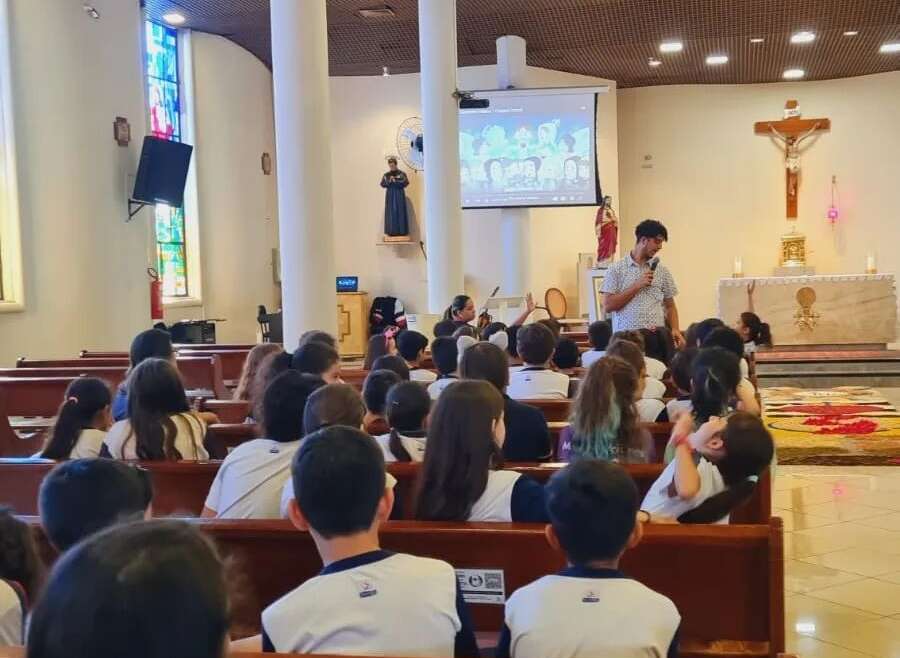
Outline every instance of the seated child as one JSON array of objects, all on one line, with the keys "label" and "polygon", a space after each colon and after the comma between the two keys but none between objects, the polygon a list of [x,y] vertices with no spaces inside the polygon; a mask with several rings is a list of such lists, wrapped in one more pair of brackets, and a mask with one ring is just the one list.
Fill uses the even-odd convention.
[{"label": "seated child", "polygon": [[547,518],[543,497],[543,487],[537,482],[514,471],[500,470],[503,462],[502,448],[506,435],[503,398],[494,386],[486,381],[464,380],[445,390],[439,399],[429,422],[427,444],[414,517],[421,520],[467,521],[545,522]]},{"label": "seated child", "polygon": [[423,368],[421,364],[425,357],[425,350],[428,345],[428,339],[421,333],[411,330],[407,330],[400,333],[397,338],[397,346],[399,355],[405,360],[409,368],[411,381],[428,384],[432,383],[437,379],[437,375],[430,370]]},{"label": "seated child", "polygon": [[106,459],[77,459],[60,464],[48,473],[41,485],[38,499],[41,522],[50,542],[59,552],[64,552],[84,538],[116,524],[150,517],[153,491],[149,473],[144,469],[118,461]]},{"label": "seated child", "polygon": [[665,384],[646,375],[646,362],[640,349],[635,342],[614,338],[606,352],[607,356],[614,356],[625,360],[636,372],[638,376],[638,389],[635,403],[641,422],[656,422],[665,409],[665,405],[661,400],[665,392]]},{"label": "seated child", "polygon": [[642,349],[645,355],[648,375],[653,378],[662,381],[668,370],[668,364],[672,357],[672,340],[670,332],[664,327],[654,329],[642,329],[640,333],[642,338]]},{"label": "seated child", "polygon": [[409,368],[404,359],[395,355],[386,355],[380,357],[373,362],[372,366],[372,370],[390,370],[398,374],[403,381],[410,381],[410,373]]},{"label": "seated child", "polygon": [[575,376],[580,364],[580,353],[576,342],[568,338],[562,338],[558,340],[552,359],[552,362],[557,371],[570,377]]},{"label": "seated child", "polygon": [[547,505],[551,523],[547,530],[547,537],[552,546],[566,554],[568,566],[556,575],[545,576],[513,593],[505,605],[505,623],[496,654],[497,658],[542,658],[553,656],[571,658],[677,656],[680,614],[672,601],[619,571],[618,566],[623,553],[640,542],[643,530],[637,519],[639,496],[633,480],[620,466],[595,459],[585,459],[571,464],[554,475],[547,486]]},{"label": "seated child", "polygon": [[340,373],[341,369],[340,357],[336,349],[325,343],[318,341],[311,341],[299,346],[292,355],[291,368],[301,373],[305,373],[320,377],[326,384],[341,383]]},{"label": "seated child", "polygon": [[71,382],[65,393],[65,399],[59,408],[55,421],[43,450],[38,455],[42,458],[61,461],[69,459],[90,458],[99,456],[103,441],[112,424],[111,409],[112,398],[108,384],[100,379],[89,377],[82,377]]},{"label": "seated child", "polygon": [[298,448],[303,434],[303,415],[307,400],[314,391],[326,384],[318,377],[291,370],[283,373],[273,380],[265,392],[261,422],[262,437],[241,444],[229,452],[219,469],[209,491],[202,514],[205,517],[255,519],[280,519],[280,503],[282,490],[289,477],[291,460]]},{"label": "seated child", "polygon": [[673,429],[671,444],[675,446],[673,459],[647,493],[641,508],[651,514],[675,518],[682,523],[728,523],[730,512],[749,498],[760,476],[771,463],[774,452],[773,439],[759,417],[745,412],[736,412],[725,418],[712,417],[695,431],[691,416],[683,415]]},{"label": "seated child", "polygon": [[334,336],[322,330],[309,330],[302,334],[298,342],[298,347],[313,341],[323,343],[336,350],[338,349],[338,343]]},{"label": "seated child", "polygon": [[456,341],[448,337],[437,337],[431,344],[432,359],[439,374],[436,381],[429,385],[427,390],[433,400],[437,400],[441,393],[445,388],[459,379],[458,374],[459,353],[457,347]]},{"label": "seated child", "polygon": [[270,383],[280,374],[291,369],[292,356],[289,352],[279,351],[268,355],[262,361],[252,387],[250,395],[251,409],[247,422],[254,422],[263,415],[262,406],[265,391]]},{"label": "seated child", "polygon": [[[129,354],[129,374],[146,359],[155,358],[167,360],[176,367],[176,357],[172,343],[170,333],[159,329],[149,329],[138,334],[131,343]],[[113,420],[118,421],[128,418],[128,378],[122,383],[117,391],[111,407]]]},{"label": "seated child", "polygon": [[183,521],[156,520],[136,522],[109,528],[81,542],[57,561],[42,597],[38,601],[29,622],[27,645],[29,658],[66,658],[79,657],[102,658],[222,658],[226,651],[230,610],[223,564],[211,539]]},{"label": "seated child", "polygon": [[556,340],[552,332],[541,323],[533,323],[520,328],[517,337],[517,349],[525,367],[511,373],[507,392],[511,398],[519,400],[544,399],[567,399],[569,392],[569,376],[548,369],[556,346]]},{"label": "seated child", "polygon": [[588,338],[592,349],[586,352],[581,355],[581,363],[584,368],[588,368],[596,361],[603,357],[612,335],[611,324],[607,321],[595,321],[588,326]]},{"label": "seated child", "polygon": [[760,415],[761,410],[756,400],[756,390],[749,378],[749,366],[744,354],[744,344],[738,332],[732,328],[722,326],[709,333],[703,343],[703,347],[720,347],[734,354],[739,360],[741,379],[737,388],[738,396],[744,404],[743,410]]},{"label": "seated child", "polygon": [[744,341],[744,349],[745,355],[755,353],[759,347],[772,347],[772,339],[770,326],[761,320],[759,316],[752,312],[743,312],[735,328],[741,336]]},{"label": "seated child", "polygon": [[444,658],[451,656],[478,656],[478,650],[453,567],[445,562],[381,550],[378,537],[379,528],[389,517],[394,500],[393,491],[386,485],[383,456],[374,439],[350,427],[329,427],[307,437],[294,459],[292,470],[296,498],[290,501],[289,516],[299,530],[311,533],[325,568],[318,574],[267,607],[262,614],[262,650],[308,654],[418,656]]},{"label": "seated child", "polygon": [[456,323],[451,320],[441,320],[434,325],[433,333],[436,338],[443,337],[452,337],[457,327]]},{"label": "seated child", "polygon": [[268,356],[279,353],[283,351],[281,345],[274,343],[261,343],[253,347],[247,355],[237,387],[234,392],[233,397],[234,400],[250,400],[254,389],[254,385],[262,364]]},{"label": "seated child", "polygon": [[5,507],[0,507],[0,587],[0,646],[19,646],[24,644],[24,627],[28,609],[28,602],[36,600],[41,589],[44,573],[43,565],[35,542],[30,527],[14,516],[11,510]]},{"label": "seated child", "polygon": [[392,386],[403,381],[399,375],[390,370],[372,370],[366,377],[363,384],[362,395],[366,409],[363,424],[364,431],[373,436],[377,436],[388,433],[390,429],[386,416],[385,404],[387,393]]},{"label": "seated child", "polygon": [[[614,334],[612,338],[612,342],[625,341],[629,342],[638,347],[645,362],[645,371],[650,382],[657,382],[662,386],[658,389],[658,385],[654,383],[648,385],[649,392],[654,399],[661,399],[665,391],[665,386],[661,383],[667,369],[665,364],[658,360],[647,356],[645,339],[643,331],[619,331]],[[662,391],[656,396],[657,389]]]},{"label": "seated child", "polygon": [[390,429],[389,433],[375,438],[384,453],[385,462],[423,462],[426,446],[426,434],[425,429],[430,409],[431,399],[428,393],[420,384],[413,382],[401,382],[391,388],[387,395],[386,406]]},{"label": "seated child", "polygon": [[665,404],[669,422],[674,422],[682,412],[692,412],[691,397],[692,387],[691,380],[694,361],[698,353],[698,349],[694,347],[686,347],[675,354],[670,365],[670,370],[673,382],[677,390],[676,397]]},{"label": "seated child", "polygon": [[655,451],[653,439],[649,432],[640,426],[640,420],[635,403],[639,388],[638,377],[633,367],[619,357],[609,356],[601,359],[589,368],[572,407],[571,425],[563,430],[560,436],[558,460],[564,462],[587,458],[596,458],[623,463],[649,463],[655,461]]},{"label": "seated child", "polygon": [[206,431],[206,422],[191,410],[179,374],[169,361],[153,358],[142,362],[129,376],[128,419],[114,423],[104,440],[100,455],[125,460],[206,460],[210,457],[203,444]]},{"label": "seated child", "polygon": [[460,362],[460,373],[463,379],[488,381],[503,396],[504,406],[503,416],[506,434],[502,449],[504,459],[514,462],[528,462],[545,461],[551,457],[550,434],[546,419],[541,410],[510,398],[506,393],[509,380],[508,360],[505,352],[490,342],[481,342],[466,351]]}]

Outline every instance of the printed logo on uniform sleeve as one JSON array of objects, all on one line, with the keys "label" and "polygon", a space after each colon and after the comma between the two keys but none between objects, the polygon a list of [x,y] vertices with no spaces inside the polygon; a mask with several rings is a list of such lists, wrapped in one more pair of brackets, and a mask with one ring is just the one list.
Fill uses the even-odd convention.
[{"label": "printed logo on uniform sleeve", "polygon": [[377,590],[371,582],[367,581],[363,581],[358,584],[359,592],[359,598],[366,598],[374,596],[377,594]]},{"label": "printed logo on uniform sleeve", "polygon": [[596,603],[600,600],[597,594],[593,591],[589,589],[581,599],[583,603]]}]

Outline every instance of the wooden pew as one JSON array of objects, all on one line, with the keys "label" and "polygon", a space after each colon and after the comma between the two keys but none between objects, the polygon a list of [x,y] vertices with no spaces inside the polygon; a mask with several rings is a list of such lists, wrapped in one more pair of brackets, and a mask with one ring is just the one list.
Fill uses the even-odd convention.
[{"label": "wooden pew", "polygon": [[128,359],[130,354],[126,351],[98,351],[82,350],[78,353],[80,358],[109,358]]},{"label": "wooden pew", "polygon": [[0,378],[0,395],[5,401],[5,409],[8,416],[33,417],[54,417],[64,398],[65,391],[71,382],[79,377],[75,376],[67,377],[23,378],[14,378],[6,377]]},{"label": "wooden pew", "polygon": [[255,347],[257,343],[249,344],[250,343],[234,344],[173,344],[174,349],[179,352],[197,351],[204,352],[214,352],[216,353],[228,351],[248,351]]},{"label": "wooden pew", "polygon": [[[642,543],[625,554],[621,567],[627,574],[672,599],[682,615],[681,656],[721,655],[755,657],[776,655],[784,649],[783,545],[781,520],[774,517],[768,525],[746,526],[707,526],[647,525]],[[385,549],[444,560],[459,569],[490,569],[503,571],[505,596],[546,574],[554,573],[565,565],[565,559],[548,545],[541,524],[388,522],[381,528],[381,544]],[[322,565],[310,536],[296,530],[286,521],[234,521],[191,518],[189,522],[214,538],[225,556],[231,559],[245,579],[242,600],[236,602],[232,631],[237,637],[258,632],[261,609],[319,572]],[[476,631],[497,633],[503,624],[503,605],[470,602],[469,606]],[[40,538],[39,521],[27,519]]]},{"label": "wooden pew", "polygon": [[126,378],[127,366],[102,367],[87,366],[78,368],[63,367],[49,368],[33,368],[29,367],[7,368],[0,369],[0,378],[49,378],[60,377],[73,378],[82,376],[99,378],[105,381],[114,389]]},{"label": "wooden pew", "polygon": [[231,388],[236,387],[240,379],[249,350],[212,350],[208,351],[192,350],[178,350],[179,357],[209,357],[216,356],[221,363],[222,375],[226,385]]},{"label": "wooden pew", "polygon": [[208,425],[204,445],[212,459],[224,459],[230,450],[245,442],[250,441],[260,436],[260,426],[255,423],[246,423],[242,421],[238,423],[223,423]]},{"label": "wooden pew", "polygon": [[244,423],[250,412],[250,402],[245,400],[226,400],[204,399],[200,401],[200,410],[215,413],[222,424],[239,424]]},{"label": "wooden pew", "polygon": [[129,359],[116,357],[114,358],[90,358],[68,359],[29,359],[21,356],[16,362],[16,368],[65,368],[112,367],[123,367],[127,369],[129,366]]},{"label": "wooden pew", "polygon": [[41,449],[44,443],[45,427],[39,427],[18,432],[11,426],[7,412],[5,396],[0,392],[0,458],[9,457],[26,457],[36,453]]}]

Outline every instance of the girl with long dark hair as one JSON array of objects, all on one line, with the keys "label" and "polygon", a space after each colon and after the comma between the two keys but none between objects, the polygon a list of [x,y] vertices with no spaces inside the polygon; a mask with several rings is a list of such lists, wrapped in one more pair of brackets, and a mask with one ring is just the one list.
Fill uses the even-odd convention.
[{"label": "girl with long dark hair", "polygon": [[425,427],[431,404],[431,399],[427,391],[421,384],[413,382],[401,382],[390,389],[386,398],[386,413],[391,432],[376,439],[384,452],[385,462],[423,462],[426,449],[426,436]]},{"label": "girl with long dark hair", "polygon": [[39,456],[46,459],[61,460],[98,457],[107,432],[112,424],[111,409],[112,396],[108,384],[100,379],[85,377],[72,381],[65,392],[65,399],[59,408],[54,425],[50,432],[46,443]]}]

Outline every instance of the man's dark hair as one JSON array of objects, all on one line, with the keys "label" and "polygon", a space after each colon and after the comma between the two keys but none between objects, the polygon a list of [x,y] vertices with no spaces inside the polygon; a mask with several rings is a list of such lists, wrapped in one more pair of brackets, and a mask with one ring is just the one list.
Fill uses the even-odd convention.
[{"label": "man's dark hair", "polygon": [[576,565],[583,565],[592,561],[616,559],[623,551],[633,531],[640,500],[634,481],[622,467],[614,463],[595,459],[581,459],[566,467],[554,475],[546,486],[546,504],[553,528],[570,562]]},{"label": "man's dark hair", "polygon": [[556,340],[551,330],[541,323],[533,323],[520,328],[517,337],[517,352],[526,364],[544,364],[550,360],[556,347]]},{"label": "man's dark hair", "polygon": [[564,369],[570,369],[579,366],[580,353],[577,343],[571,339],[567,338],[561,338],[557,343],[553,357],[553,361],[557,368]]},{"label": "man's dark hair", "polygon": [[303,437],[303,419],[305,407],[308,399],[314,391],[326,384],[317,376],[306,373],[300,373],[294,370],[290,370],[277,376],[265,390],[262,405],[262,424],[266,438],[279,442],[290,442],[297,441]]},{"label": "man's dark hair", "polygon": [[503,395],[509,383],[509,368],[507,356],[499,347],[489,342],[480,342],[465,350],[459,364],[460,374],[463,379],[476,380],[483,380],[492,384]]},{"label": "man's dark hair", "polygon": [[449,337],[456,331],[457,325],[451,320],[441,320],[434,325],[433,331],[434,337]]},{"label": "man's dark hair", "polygon": [[446,337],[437,337],[431,344],[431,348],[432,358],[436,368],[440,374],[447,375],[456,371],[458,366],[458,350],[456,342],[452,338]]},{"label": "man's dark hair", "polygon": [[403,358],[395,355],[385,355],[376,359],[372,365],[372,370],[391,370],[400,376],[402,380],[406,381],[410,380],[409,367]]},{"label": "man's dark hair", "polygon": [[39,490],[39,505],[41,521],[51,543],[62,552],[86,537],[117,523],[142,518],[152,499],[153,491],[148,472],[120,461],[104,459],[78,459],[58,464],[44,479]]},{"label": "man's dark hair", "polygon": [[743,358],[744,354],[744,345],[743,340],[738,332],[731,327],[723,326],[715,329],[709,333],[703,341],[702,348],[715,347],[721,347],[734,354],[739,358]]},{"label": "man's dark hair", "polygon": [[338,352],[328,344],[316,340],[303,343],[293,354],[291,361],[291,368],[300,372],[320,376],[334,366],[340,359]]},{"label": "man's dark hair", "polygon": [[401,377],[395,371],[383,369],[381,370],[373,370],[365,378],[362,390],[362,396],[367,410],[373,414],[384,415],[385,411],[385,404],[387,393],[392,386],[403,381]]},{"label": "man's dark hair", "polygon": [[400,333],[397,337],[396,341],[398,352],[406,361],[410,362],[415,361],[420,354],[428,345],[428,338],[417,331],[407,330]]},{"label": "man's dark hair", "polygon": [[600,350],[606,350],[612,334],[612,329],[610,323],[606,321],[595,321],[588,326],[588,335],[589,341],[593,349]]},{"label": "man's dark hair", "polygon": [[635,234],[638,241],[644,238],[653,239],[661,237],[664,241],[668,241],[668,233],[666,227],[659,221],[651,219],[646,219],[639,223],[635,230]]},{"label": "man's dark hair", "polygon": [[311,527],[324,538],[350,535],[367,530],[374,520],[378,504],[385,492],[385,468],[382,450],[374,440],[359,429],[343,426],[333,426],[315,432],[307,437],[293,459],[292,474],[296,501]]}]

